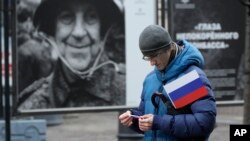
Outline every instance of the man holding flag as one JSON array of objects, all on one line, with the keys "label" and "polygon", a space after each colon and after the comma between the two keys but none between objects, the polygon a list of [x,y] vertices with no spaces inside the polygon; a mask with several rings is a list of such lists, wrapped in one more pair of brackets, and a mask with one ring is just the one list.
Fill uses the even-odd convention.
[{"label": "man holding flag", "polygon": [[173,42],[168,32],[160,26],[156,25],[148,25],[142,32],[139,38],[139,46],[143,55],[143,59],[150,62],[150,64],[155,66],[155,69],[147,75],[144,81],[140,104],[138,108],[129,110],[119,116],[120,122],[124,125],[131,128],[136,131],[144,134],[144,141],[176,141],[180,140],[197,141],[208,140],[209,136],[214,128],[216,120],[216,105],[214,95],[209,81],[202,69],[204,65],[204,58],[197,48],[184,40],[176,42]]}]

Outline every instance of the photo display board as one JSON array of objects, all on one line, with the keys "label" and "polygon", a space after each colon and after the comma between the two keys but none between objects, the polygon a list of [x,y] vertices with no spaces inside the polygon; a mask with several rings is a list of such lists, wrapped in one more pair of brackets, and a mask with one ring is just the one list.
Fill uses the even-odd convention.
[{"label": "photo display board", "polygon": [[111,108],[117,106],[138,106],[139,104],[143,80],[147,73],[152,69],[148,63],[142,60],[142,56],[138,46],[139,34],[147,25],[156,23],[156,0],[48,0],[21,0],[16,2],[16,33],[14,57],[14,80],[13,88],[14,96],[13,104],[15,111],[20,113],[34,110],[44,112],[51,110],[68,111],[83,108]]}]

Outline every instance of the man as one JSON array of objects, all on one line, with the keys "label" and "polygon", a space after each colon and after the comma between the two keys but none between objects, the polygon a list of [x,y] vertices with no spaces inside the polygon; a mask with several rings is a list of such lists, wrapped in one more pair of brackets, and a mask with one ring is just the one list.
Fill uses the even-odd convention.
[{"label": "man", "polygon": [[[18,109],[29,109],[52,108],[68,107],[91,106],[116,105],[121,105],[125,104],[125,77],[124,73],[116,73],[125,71],[120,69],[124,67],[124,62],[114,62],[117,60],[111,60],[104,47],[109,40],[112,40],[112,34],[123,34],[122,15],[120,10],[112,0],[44,0],[39,6],[35,13],[33,22],[38,31],[37,36],[41,38],[53,47],[53,51],[57,53],[58,57],[54,71],[50,75],[35,82],[21,92],[19,98]],[[122,48],[124,52],[124,46],[118,46]],[[120,23],[122,26],[118,26]]]},{"label": "man", "polygon": [[[143,59],[150,62],[150,64],[155,66],[155,69],[147,75],[144,81],[140,104],[138,109],[132,109],[127,111],[119,116],[119,119],[122,124],[131,128],[140,133],[144,133],[144,141],[150,141],[154,140],[161,141],[166,140],[170,141],[181,140],[189,140],[193,141],[200,140],[207,140],[214,127],[216,116],[216,107],[214,95],[209,82],[205,74],[202,70],[204,63],[203,57],[196,47],[184,40],[177,42],[178,43],[173,42],[168,32],[160,26],[156,25],[148,25],[142,32],[139,38],[139,46],[143,55]],[[166,92],[163,86],[185,74],[193,70],[196,70],[204,85],[208,92],[208,94],[180,109],[175,109],[167,97]],[[155,94],[156,95],[161,97],[154,98]],[[166,98],[166,102],[160,100]]]}]

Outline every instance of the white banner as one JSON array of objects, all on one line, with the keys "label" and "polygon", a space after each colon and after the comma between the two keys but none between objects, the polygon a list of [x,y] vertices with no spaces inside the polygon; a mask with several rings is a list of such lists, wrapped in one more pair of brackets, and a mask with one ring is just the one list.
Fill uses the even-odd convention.
[{"label": "white banner", "polygon": [[126,32],[125,30],[126,36],[126,63],[127,67],[126,74],[127,72],[126,83],[126,105],[131,106],[138,106],[142,89],[143,81],[146,75],[153,69],[150,65],[149,62],[144,62],[146,61],[142,60],[142,55],[139,49],[139,36],[143,29],[150,24],[156,24],[156,1],[154,0],[125,0],[124,5],[125,3],[125,26]]}]

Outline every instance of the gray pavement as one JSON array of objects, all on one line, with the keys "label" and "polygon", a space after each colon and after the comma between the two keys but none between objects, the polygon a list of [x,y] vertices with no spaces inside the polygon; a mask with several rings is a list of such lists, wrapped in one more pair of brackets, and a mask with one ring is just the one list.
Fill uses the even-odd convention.
[{"label": "gray pavement", "polygon": [[[61,115],[62,119],[63,119],[61,123],[56,125],[48,125],[46,135],[47,133],[47,140],[50,141],[119,141],[124,140],[117,136],[123,134],[119,129],[119,123],[118,118],[119,112],[101,112],[99,113],[85,113],[69,114]],[[242,105],[237,107],[218,107],[217,125],[210,137],[210,141],[229,141],[229,124],[241,124],[243,120],[243,109]],[[127,141],[129,141],[130,138],[127,138]],[[132,141],[132,137],[131,140]]]}]

